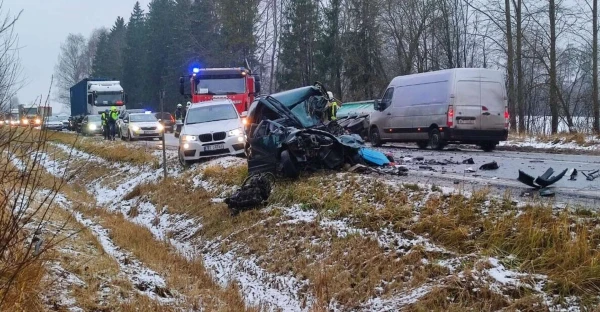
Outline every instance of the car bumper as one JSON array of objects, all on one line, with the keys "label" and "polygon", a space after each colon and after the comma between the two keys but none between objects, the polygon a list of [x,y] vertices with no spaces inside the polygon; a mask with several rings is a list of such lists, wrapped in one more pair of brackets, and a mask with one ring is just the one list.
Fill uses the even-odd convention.
[{"label": "car bumper", "polygon": [[142,130],[138,131],[131,131],[131,133],[132,139],[136,139],[153,138],[161,138],[163,135],[163,131],[147,130]]},{"label": "car bumper", "polygon": [[508,129],[494,130],[467,130],[451,128],[444,128],[441,132],[442,136],[445,141],[452,142],[472,143],[476,143],[484,141],[506,141],[508,137]]},{"label": "car bumper", "polygon": [[184,142],[180,140],[179,147],[184,160],[196,160],[211,157],[233,155],[241,155],[245,153],[244,150],[245,141],[239,141],[239,137],[229,137],[222,141],[204,143],[199,141]]}]

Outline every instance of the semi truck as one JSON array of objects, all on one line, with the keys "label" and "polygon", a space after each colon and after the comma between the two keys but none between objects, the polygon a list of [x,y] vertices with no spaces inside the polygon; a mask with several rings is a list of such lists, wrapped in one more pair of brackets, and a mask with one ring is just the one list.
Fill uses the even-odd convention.
[{"label": "semi truck", "polygon": [[42,122],[42,116],[38,112],[38,105],[30,105],[28,106],[21,104],[18,106],[19,118],[21,126],[41,126]]},{"label": "semi truck", "polygon": [[108,110],[115,105],[120,112],[126,110],[127,95],[121,86],[120,81],[100,78],[85,78],[70,88],[70,97],[71,119],[72,125],[71,130],[76,129],[76,125],[80,124],[84,117],[88,115],[94,115],[99,114],[103,111]]},{"label": "semi truck", "polygon": [[[258,75],[253,75],[249,69],[242,67],[235,67],[233,68],[194,68],[188,77],[180,77],[180,93],[189,98],[195,103],[217,99],[228,99],[232,101],[239,113],[245,112],[253,101],[256,96],[260,93],[261,89],[260,79]],[[190,93],[185,93],[187,82],[190,86]]]}]

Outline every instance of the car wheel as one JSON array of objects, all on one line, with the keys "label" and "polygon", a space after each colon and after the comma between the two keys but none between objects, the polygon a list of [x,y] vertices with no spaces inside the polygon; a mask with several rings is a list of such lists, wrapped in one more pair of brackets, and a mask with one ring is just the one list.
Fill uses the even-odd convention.
[{"label": "car wheel", "polygon": [[281,154],[280,158],[280,162],[282,167],[282,171],[285,177],[295,179],[299,177],[299,171],[292,156],[288,150],[284,150]]},{"label": "car wheel", "polygon": [[487,142],[483,142],[480,144],[480,148],[485,152],[492,152],[496,147],[498,143],[497,142],[485,141]]},{"label": "car wheel", "polygon": [[379,131],[377,127],[373,127],[370,131],[370,140],[372,144],[374,147],[378,147],[382,145],[384,143],[381,139]]},{"label": "car wheel", "polygon": [[420,149],[426,149],[428,147],[429,143],[428,141],[419,141],[418,140],[417,145]]},{"label": "car wheel", "polygon": [[129,130],[127,130],[128,136],[127,134],[127,138],[126,140],[130,142],[134,139],[132,139],[131,131]]},{"label": "car wheel", "polygon": [[434,129],[430,132],[429,137],[429,144],[433,150],[441,150],[445,147],[445,143],[443,141],[440,133],[438,129]]}]

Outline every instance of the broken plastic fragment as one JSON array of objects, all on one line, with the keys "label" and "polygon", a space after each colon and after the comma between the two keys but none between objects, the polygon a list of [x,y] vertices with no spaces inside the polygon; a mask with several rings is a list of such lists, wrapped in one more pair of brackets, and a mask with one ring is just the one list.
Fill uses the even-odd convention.
[{"label": "broken plastic fragment", "polygon": [[534,182],[535,179],[531,176],[524,172],[520,170],[517,172],[519,172],[518,181],[519,181],[529,186],[537,189],[541,187],[537,185]]},{"label": "broken plastic fragment", "polygon": [[499,168],[498,164],[494,161],[493,162],[487,163],[483,165],[478,169],[482,170],[494,170],[499,169]]},{"label": "broken plastic fragment", "polygon": [[564,177],[568,169],[563,170],[560,174],[551,177],[552,173],[554,173],[553,169],[549,168],[544,174],[536,179],[535,182],[536,183],[544,188],[549,186],[557,182]]},{"label": "broken plastic fragment", "polygon": [[461,163],[466,164],[475,164],[474,160],[472,159],[474,158],[470,158],[465,160]]},{"label": "broken plastic fragment", "polygon": [[555,192],[552,190],[548,188],[543,188],[539,190],[539,192],[541,197],[553,197],[555,196]]}]

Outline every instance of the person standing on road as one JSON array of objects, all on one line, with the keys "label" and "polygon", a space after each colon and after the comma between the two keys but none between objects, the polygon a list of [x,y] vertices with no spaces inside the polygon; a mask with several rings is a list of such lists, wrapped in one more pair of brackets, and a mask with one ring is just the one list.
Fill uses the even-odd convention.
[{"label": "person standing on road", "polygon": [[177,107],[174,115],[176,120],[180,120],[183,121],[183,109],[182,104],[177,104]]},{"label": "person standing on road", "polygon": [[114,141],[115,140],[116,130],[116,123],[118,119],[119,113],[116,108],[117,107],[113,106],[108,117],[108,122],[110,130],[110,140]]},{"label": "person standing on road", "polygon": [[106,110],[101,113],[101,122],[102,126],[103,134],[104,139],[107,140],[109,137],[109,131],[108,122],[109,110]]}]

